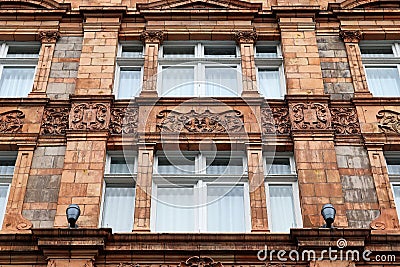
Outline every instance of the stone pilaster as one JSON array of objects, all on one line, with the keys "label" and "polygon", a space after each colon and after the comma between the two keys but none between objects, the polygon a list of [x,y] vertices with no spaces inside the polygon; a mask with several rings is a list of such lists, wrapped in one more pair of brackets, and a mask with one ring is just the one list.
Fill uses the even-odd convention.
[{"label": "stone pilaster", "polygon": [[346,51],[347,52],[350,69],[351,74],[353,82],[354,90],[354,97],[371,97],[372,95],[369,90],[368,87],[361,57],[361,52],[358,44],[362,37],[362,32],[358,31],[347,31],[343,30],[339,32],[341,37],[345,43]]},{"label": "stone pilaster", "polygon": [[39,37],[42,43],[39,55],[39,59],[36,72],[34,81],[33,90],[29,95],[29,97],[46,97],[46,91],[49,79],[50,71],[54,53],[55,47],[57,41],[60,37],[59,31],[48,31],[46,32],[40,32]]},{"label": "stone pilaster", "polygon": [[256,97],[260,96],[257,90],[256,73],[256,69],[254,57],[254,45],[257,39],[257,34],[255,30],[251,31],[240,31],[236,32],[234,36],[240,48],[241,59],[242,73],[242,85],[243,87],[242,96],[256,96]]}]

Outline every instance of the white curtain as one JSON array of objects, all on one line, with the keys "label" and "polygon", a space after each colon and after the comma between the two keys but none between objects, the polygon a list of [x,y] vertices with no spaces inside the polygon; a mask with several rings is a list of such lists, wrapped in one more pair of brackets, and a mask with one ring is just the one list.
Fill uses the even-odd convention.
[{"label": "white curtain", "polygon": [[[120,157],[113,157],[111,158],[110,169],[110,173],[115,174],[128,174],[133,173],[134,169],[134,158],[125,158],[127,159]],[[128,162],[128,163],[126,162],[127,160]]]},{"label": "white curtain", "polygon": [[119,81],[118,98],[121,99],[131,98],[137,96],[140,91],[140,83],[141,73],[140,69],[121,69],[120,72],[119,77]]},{"label": "white curtain", "polygon": [[226,174],[239,175],[243,173],[243,167],[242,158],[234,159],[236,158],[229,158],[223,159],[225,158],[219,158],[211,159],[207,158],[207,162],[206,173],[211,175]]},{"label": "white curtain", "polygon": [[195,212],[194,187],[170,188],[164,188],[158,187],[157,192],[156,222],[156,232],[195,232],[195,223],[196,219]]},{"label": "white curtain", "polygon": [[26,97],[31,91],[33,85],[33,81],[35,69],[34,67],[3,67],[2,74],[0,82],[0,97]]},{"label": "white curtain", "polygon": [[207,232],[246,232],[245,225],[244,200],[244,191],[243,186],[207,186]]},{"label": "white curtain", "polygon": [[132,185],[132,187],[106,187],[103,208],[102,227],[112,228],[114,232],[131,232],[133,228],[134,212],[135,193],[135,189]]},{"label": "white curtain", "polygon": [[398,216],[399,219],[400,217],[400,186],[398,185],[394,185],[393,188],[394,192],[394,196],[395,200],[396,208]]},{"label": "white curtain", "polygon": [[15,160],[1,160],[0,163],[0,175],[13,175],[15,166]]},{"label": "white curtain", "polygon": [[370,90],[374,96],[400,96],[400,80],[399,73],[397,67],[366,67],[366,72],[368,85]]},{"label": "white curtain", "polygon": [[289,232],[290,228],[296,227],[294,210],[293,195],[293,190],[291,185],[269,185],[270,206],[270,210],[267,212],[270,212],[271,223],[270,227],[273,232]]},{"label": "white curtain", "polygon": [[162,96],[194,96],[194,67],[164,67],[162,74],[162,81],[161,92],[160,92]]},{"label": "white curtain", "polygon": [[281,92],[280,79],[279,70],[267,69],[259,69],[258,73],[259,81],[260,92],[264,97],[273,99],[282,98],[283,96]]},{"label": "white curtain", "polygon": [[0,221],[1,225],[3,223],[4,215],[5,208],[7,204],[7,196],[9,185],[3,185],[5,184],[1,185],[0,186]]},{"label": "white curtain", "polygon": [[397,165],[389,164],[387,166],[388,169],[388,173],[391,174],[400,174],[400,165],[396,164]]},{"label": "white curtain", "polygon": [[[267,166],[268,174],[281,174],[279,175],[286,174],[291,174],[291,170],[290,163],[289,159],[275,159],[272,164],[271,164],[269,160],[267,158]],[[269,167],[269,171],[268,169]]]},{"label": "white curtain", "polygon": [[238,96],[239,92],[238,91],[238,82],[237,77],[238,77],[236,68],[224,67],[206,67],[205,70],[206,94],[206,96]]},{"label": "white curtain", "polygon": [[183,157],[179,158],[175,157],[159,157],[158,160],[158,173],[163,174],[194,174],[195,170],[195,158],[193,157],[187,157],[189,158]]}]

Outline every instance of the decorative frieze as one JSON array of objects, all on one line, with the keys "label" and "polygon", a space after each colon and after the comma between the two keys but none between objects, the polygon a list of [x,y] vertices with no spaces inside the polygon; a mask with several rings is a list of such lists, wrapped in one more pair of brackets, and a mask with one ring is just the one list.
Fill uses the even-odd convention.
[{"label": "decorative frieze", "polygon": [[73,103],[71,109],[69,121],[69,125],[70,129],[75,130],[89,130],[93,131],[104,130],[108,130],[110,118],[110,105],[107,103]]},{"label": "decorative frieze", "polygon": [[289,111],[287,107],[273,107],[269,108],[261,108],[261,122],[262,126],[263,134],[289,134],[291,126],[289,116]]},{"label": "decorative frieze", "polygon": [[18,110],[12,110],[6,112],[0,113],[0,133],[16,133],[21,131],[23,126],[25,116],[23,112]]},{"label": "decorative frieze", "polygon": [[357,116],[356,109],[352,107],[336,107],[330,109],[331,113],[332,123],[332,127],[334,130],[336,134],[342,134],[340,135],[349,134],[360,134],[361,131]]},{"label": "decorative frieze", "polygon": [[69,108],[65,107],[54,107],[56,108],[50,107],[52,108],[45,108],[41,126],[41,134],[44,135],[64,135],[66,130],[68,129],[69,121]]},{"label": "decorative frieze", "polygon": [[220,113],[213,113],[207,110],[205,112],[199,113],[193,110],[187,113],[181,113],[176,111],[164,110],[157,115],[158,122],[157,127],[160,132],[167,133],[177,133],[181,132],[194,133],[237,133],[244,130],[243,115],[240,111],[234,110],[225,111]]},{"label": "decorative frieze", "polygon": [[194,256],[192,257],[191,257],[184,262],[180,262],[182,263],[178,266],[181,267],[223,267],[223,265],[219,262],[214,262],[214,260],[212,258],[208,257],[202,257]]},{"label": "decorative frieze", "polygon": [[111,111],[110,124],[109,129],[111,134],[130,134],[137,133],[138,115],[138,108],[112,108]]},{"label": "decorative frieze", "polygon": [[395,111],[389,110],[380,110],[376,116],[379,121],[378,122],[378,126],[381,130],[382,132],[387,133],[395,133],[400,134],[400,113]]},{"label": "decorative frieze", "polygon": [[325,129],[329,129],[331,125],[331,121],[329,109],[327,104],[322,103],[307,102],[309,103],[289,103],[290,110],[289,115],[290,113],[290,117],[292,128],[292,130],[309,130],[316,129],[320,130]]}]

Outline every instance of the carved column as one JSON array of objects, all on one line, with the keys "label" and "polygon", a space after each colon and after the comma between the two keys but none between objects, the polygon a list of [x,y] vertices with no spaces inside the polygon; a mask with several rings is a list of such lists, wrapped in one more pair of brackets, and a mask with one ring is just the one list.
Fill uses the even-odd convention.
[{"label": "carved column", "polygon": [[254,57],[254,45],[257,39],[257,34],[255,30],[251,31],[242,31],[236,32],[234,36],[237,42],[240,47],[241,58],[242,72],[242,83],[243,89],[242,96],[254,96],[258,97],[259,93],[257,89],[256,76],[256,69]]},{"label": "carved column", "polygon": [[25,196],[28,179],[31,167],[32,161],[35,145],[34,144],[30,145],[19,146],[18,154],[13,177],[11,185],[4,219],[3,224],[2,232],[23,232],[31,229],[32,223],[28,220],[22,216],[23,205]]},{"label": "carved column", "polygon": [[347,31],[341,30],[340,35],[345,43],[346,50],[347,52],[350,69],[351,74],[353,82],[354,90],[354,97],[369,97],[373,95],[369,91],[368,87],[361,57],[361,52],[358,44],[363,34],[359,31]]},{"label": "carved column", "polygon": [[153,169],[154,155],[155,143],[138,143],[138,169],[137,173],[136,194],[135,206],[134,225],[134,231],[141,231],[150,232],[150,219],[151,201],[152,179]]},{"label": "carved column", "polygon": [[246,149],[247,150],[248,168],[249,190],[250,194],[251,224],[252,222],[251,228],[252,232],[261,231],[268,231],[268,221],[266,203],[266,195],[264,181],[263,155],[262,144],[260,143],[248,143]]},{"label": "carved column", "polygon": [[164,35],[162,31],[143,31],[140,37],[143,42],[145,50],[144,61],[143,86],[140,96],[154,97],[158,97],[157,88],[157,81],[158,59],[158,54],[159,48],[163,40]]},{"label": "carved column", "polygon": [[59,31],[49,31],[45,32],[43,31],[39,33],[39,37],[42,43],[36,72],[34,81],[33,90],[29,95],[29,97],[46,97],[46,91],[52,62],[56,43],[60,36]]}]

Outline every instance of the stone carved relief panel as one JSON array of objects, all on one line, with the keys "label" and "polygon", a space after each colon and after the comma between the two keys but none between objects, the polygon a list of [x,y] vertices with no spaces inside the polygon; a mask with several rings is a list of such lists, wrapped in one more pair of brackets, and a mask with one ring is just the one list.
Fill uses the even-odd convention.
[{"label": "stone carved relief panel", "polygon": [[1,113],[0,114],[0,133],[16,133],[21,131],[23,126],[25,115],[22,111],[16,110],[10,110],[12,111],[8,111]]},{"label": "stone carved relief panel", "polygon": [[44,135],[64,135],[66,130],[68,129],[69,123],[69,112],[70,112],[69,108],[65,107],[49,107],[44,110],[44,113],[42,121],[41,130],[41,134]]},{"label": "stone carved relief panel", "polygon": [[325,129],[329,129],[331,125],[331,120],[328,105],[324,103],[319,103],[310,102],[306,103],[289,103],[290,113],[289,111],[292,126],[292,130],[303,130],[320,129],[318,130]]},{"label": "stone carved relief panel", "polygon": [[357,114],[356,109],[353,107],[335,107],[330,109],[331,113],[332,123],[332,127],[334,130],[336,135],[337,134],[343,135],[346,134],[360,134],[361,132]]},{"label": "stone carved relief panel", "polygon": [[133,108],[129,107],[127,108],[112,108],[111,111],[110,124],[109,128],[111,134],[132,134],[137,133],[138,119],[138,108]]},{"label": "stone carved relief panel", "polygon": [[181,132],[192,133],[237,133],[244,130],[243,115],[240,111],[234,110],[225,111],[220,113],[213,113],[207,110],[205,112],[199,113],[193,110],[187,113],[181,113],[176,111],[164,110],[157,115],[157,128],[160,132],[167,133],[177,133]]},{"label": "stone carved relief panel", "polygon": [[184,262],[181,262],[179,266],[180,267],[223,267],[223,265],[219,262],[214,262],[214,260],[212,258],[208,257],[202,257],[195,256],[191,257]]},{"label": "stone carved relief panel", "polygon": [[263,132],[263,134],[290,134],[291,123],[290,125],[289,111],[287,107],[273,107],[269,108],[261,108],[261,121]]},{"label": "stone carved relief panel", "polygon": [[378,120],[378,126],[382,132],[387,133],[395,133],[400,134],[400,112],[398,112],[390,110],[380,110],[376,116]]},{"label": "stone carved relief panel", "polygon": [[110,119],[110,105],[107,103],[73,103],[70,114],[69,123],[70,129],[75,130],[89,130],[93,131],[104,130],[108,130]]}]

